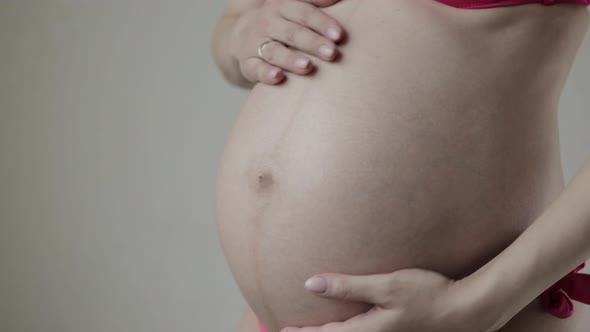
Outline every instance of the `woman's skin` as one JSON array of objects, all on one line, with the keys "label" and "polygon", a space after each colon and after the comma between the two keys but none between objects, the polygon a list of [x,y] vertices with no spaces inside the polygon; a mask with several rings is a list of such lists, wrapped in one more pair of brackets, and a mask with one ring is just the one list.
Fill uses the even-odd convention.
[{"label": "woman's skin", "polygon": [[[336,299],[360,301],[376,304],[372,311],[352,318],[345,322],[318,327],[298,328],[285,328],[280,332],[299,332],[410,331],[407,325],[423,319],[419,331],[436,331],[426,325],[436,321],[436,326],[443,326],[449,331],[497,331],[542,292],[590,256],[590,242],[588,238],[590,231],[590,160],[582,167],[565,189],[542,215],[500,254],[474,273],[457,281],[451,280],[430,271],[417,269],[403,269],[387,274],[360,276],[336,274],[322,274],[314,276],[304,286],[322,296]],[[590,275],[584,273],[586,284],[590,286]],[[436,308],[437,303],[443,303],[449,307]],[[444,317],[437,321],[425,317]],[[444,311],[448,315],[437,315]],[[574,307],[582,305],[574,302]]]},{"label": "woman's skin", "polygon": [[[229,265],[247,301],[271,332],[287,326],[321,325],[342,320],[348,320],[302,331],[494,331],[526,331],[565,332],[583,331],[584,308],[578,305],[572,318],[561,321],[541,311],[534,298],[590,255],[581,235],[588,231],[588,212],[581,209],[588,192],[588,171],[581,172],[565,191],[559,161],[556,114],[559,95],[588,24],[587,9],[566,5],[548,7],[533,5],[474,11],[459,10],[429,1],[397,2],[348,0],[323,9],[350,33],[350,40],[341,46],[342,62],[328,63],[311,54],[319,71],[304,77],[286,70],[286,84],[277,87],[256,85],[236,122],[220,167],[218,206],[220,234]],[[228,81],[246,87],[274,68],[262,61],[251,64],[262,36],[231,51],[230,42],[236,31],[257,31],[255,21],[236,23],[251,10],[261,15],[260,4],[226,20],[217,30],[216,59]],[[303,281],[322,272],[338,272],[328,274],[328,288],[321,298],[304,294]],[[257,331],[254,314],[248,308],[240,331]],[[288,61],[277,67],[289,69]]]}]

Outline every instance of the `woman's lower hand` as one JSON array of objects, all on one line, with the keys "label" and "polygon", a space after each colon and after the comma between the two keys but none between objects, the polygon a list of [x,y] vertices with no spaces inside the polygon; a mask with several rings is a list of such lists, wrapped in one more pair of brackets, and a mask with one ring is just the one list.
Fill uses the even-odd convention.
[{"label": "woman's lower hand", "polygon": [[364,302],[374,304],[372,309],[343,322],[334,322],[315,327],[285,327],[281,332],[415,332],[479,332],[490,331],[491,320],[478,314],[474,307],[468,305],[471,294],[463,285],[464,280],[452,280],[436,272],[420,269],[402,269],[392,273],[362,276],[335,274],[321,274],[311,278],[305,284],[306,288],[321,296],[336,299]]},{"label": "woman's lower hand", "polygon": [[[260,82],[268,84],[277,84],[285,78],[283,70],[298,74],[304,75],[312,71],[313,67],[311,60],[305,53],[313,55],[328,61],[334,60],[337,54],[336,42],[340,41],[343,36],[343,29],[337,21],[322,11],[320,7],[330,6],[340,0],[267,0],[260,7],[242,15],[236,23],[230,42],[230,51],[239,64],[242,75],[253,83]],[[264,47],[261,59],[258,53],[259,46],[270,40]]]}]

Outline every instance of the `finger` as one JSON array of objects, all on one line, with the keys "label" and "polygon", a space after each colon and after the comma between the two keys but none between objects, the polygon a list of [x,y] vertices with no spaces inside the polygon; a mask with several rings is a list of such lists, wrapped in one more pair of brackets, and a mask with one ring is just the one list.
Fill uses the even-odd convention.
[{"label": "finger", "polygon": [[392,320],[390,316],[391,313],[377,307],[373,307],[370,311],[355,316],[343,322],[334,322],[319,326],[298,328],[294,327],[288,327],[281,330],[280,332],[356,332],[360,331],[367,332],[392,332],[396,331],[395,326],[391,325]]},{"label": "finger", "polygon": [[393,280],[391,272],[386,274],[363,275],[325,274],[315,276],[309,279],[304,283],[307,289],[325,297],[354,301],[359,301],[386,306],[391,302],[390,298]]},{"label": "finger", "polygon": [[250,57],[243,61],[240,67],[242,74],[245,78],[251,82],[259,82],[267,84],[276,84],[282,81],[284,77],[284,74],[281,69],[268,63],[261,59],[256,57]]},{"label": "finger", "polygon": [[304,74],[309,72],[312,68],[310,60],[306,57],[288,48],[280,42],[272,41],[267,44],[262,51],[262,56],[264,60],[273,65],[298,74]]},{"label": "finger", "polygon": [[318,7],[325,7],[330,6],[341,0],[299,0],[299,1],[311,4]]},{"label": "finger", "polygon": [[280,7],[279,12],[282,17],[288,20],[310,28],[316,32],[336,42],[339,41],[343,34],[343,30],[337,20],[336,20],[327,14],[322,10],[308,3],[295,1],[287,1]]},{"label": "finger", "polygon": [[269,30],[267,32],[268,36],[285,44],[307,53],[329,61],[335,59],[337,54],[335,44],[330,40],[320,35],[308,28],[296,23],[283,19],[278,19],[275,23],[270,25]]}]

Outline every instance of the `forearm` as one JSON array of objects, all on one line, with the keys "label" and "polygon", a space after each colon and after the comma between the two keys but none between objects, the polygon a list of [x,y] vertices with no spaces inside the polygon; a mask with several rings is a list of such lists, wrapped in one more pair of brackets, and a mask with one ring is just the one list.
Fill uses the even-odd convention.
[{"label": "forearm", "polygon": [[549,287],[590,257],[590,162],[587,162],[561,194],[540,217],[535,220],[512,244],[490,262],[468,277],[475,299],[480,302],[477,306],[483,310],[501,310],[499,324],[503,324]]},{"label": "forearm", "polygon": [[230,39],[231,33],[235,25],[241,14],[225,14],[218,22],[214,30],[211,43],[212,54],[215,62],[227,81],[237,86],[247,89],[252,88],[253,83],[247,80],[241,73],[238,61],[236,59],[233,55],[230,48]]}]

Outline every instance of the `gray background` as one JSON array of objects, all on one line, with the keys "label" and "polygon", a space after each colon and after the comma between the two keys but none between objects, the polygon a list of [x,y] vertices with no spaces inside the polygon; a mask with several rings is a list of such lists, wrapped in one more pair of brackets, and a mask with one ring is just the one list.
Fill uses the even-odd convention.
[{"label": "gray background", "polygon": [[[229,129],[247,92],[232,88],[222,80],[209,55],[210,33],[224,6],[224,1],[182,0],[163,1],[145,0],[105,1],[63,0],[0,0],[0,332],[63,332],[236,331],[244,303],[226,265],[218,241],[214,220],[214,184],[217,164]],[[590,94],[590,42],[586,40],[562,98],[560,121],[563,163],[567,181],[590,155]]]}]

